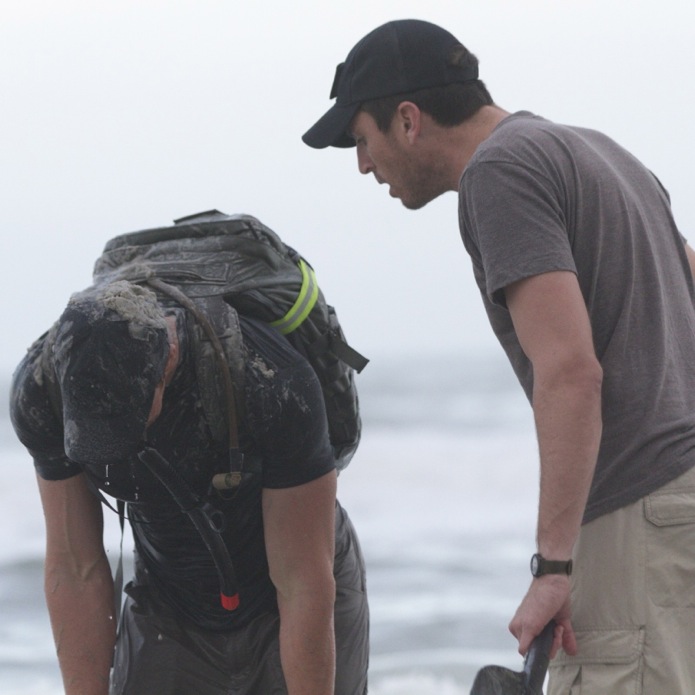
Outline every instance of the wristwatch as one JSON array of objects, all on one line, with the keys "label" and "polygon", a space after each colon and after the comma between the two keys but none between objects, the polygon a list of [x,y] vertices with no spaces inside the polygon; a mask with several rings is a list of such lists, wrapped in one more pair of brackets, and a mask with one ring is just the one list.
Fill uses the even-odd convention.
[{"label": "wristwatch", "polygon": [[567,561],[556,561],[546,560],[541,554],[537,553],[532,556],[530,565],[532,575],[537,578],[549,574],[558,574],[570,576],[572,572],[573,562],[571,559]]}]

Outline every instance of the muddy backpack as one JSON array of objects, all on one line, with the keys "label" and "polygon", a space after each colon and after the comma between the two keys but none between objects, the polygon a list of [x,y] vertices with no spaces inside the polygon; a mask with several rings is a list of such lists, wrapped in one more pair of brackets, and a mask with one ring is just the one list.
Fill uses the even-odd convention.
[{"label": "muddy backpack", "polygon": [[[326,303],[310,264],[259,220],[247,215],[227,215],[215,210],[175,220],[175,225],[121,235],[108,242],[94,269],[94,284],[120,280],[148,284],[171,301],[182,305],[196,315],[194,343],[196,369],[207,417],[215,438],[236,437],[236,414],[219,405],[232,397],[243,410],[243,343],[236,313],[265,321],[280,331],[311,364],[321,384],[327,415],[330,439],[339,471],[348,464],[359,443],[361,427],[354,373],[362,370],[368,361],[347,344],[334,309]],[[221,379],[221,367],[226,371],[226,377]]]}]

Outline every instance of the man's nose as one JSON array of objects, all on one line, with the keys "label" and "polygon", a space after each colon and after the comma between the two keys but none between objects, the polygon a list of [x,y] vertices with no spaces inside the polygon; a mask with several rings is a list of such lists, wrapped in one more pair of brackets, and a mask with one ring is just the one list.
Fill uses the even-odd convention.
[{"label": "man's nose", "polygon": [[374,165],[372,161],[364,150],[358,146],[356,149],[357,150],[358,168],[361,174],[367,174],[371,173],[374,169]]}]

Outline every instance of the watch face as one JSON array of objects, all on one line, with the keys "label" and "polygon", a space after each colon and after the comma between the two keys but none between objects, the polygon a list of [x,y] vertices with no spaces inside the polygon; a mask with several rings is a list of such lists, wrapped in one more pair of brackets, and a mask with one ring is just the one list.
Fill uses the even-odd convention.
[{"label": "watch face", "polygon": [[531,559],[531,572],[533,576],[537,576],[540,568],[539,565],[539,558],[537,554],[534,554]]}]

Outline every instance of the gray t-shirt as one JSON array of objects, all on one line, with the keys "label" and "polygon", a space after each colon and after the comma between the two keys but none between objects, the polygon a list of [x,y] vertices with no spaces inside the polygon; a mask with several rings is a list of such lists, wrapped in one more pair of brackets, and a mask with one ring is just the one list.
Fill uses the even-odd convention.
[{"label": "gray t-shirt", "polygon": [[695,466],[695,293],[682,238],[674,222],[667,193],[651,172],[618,144],[596,131],[555,124],[524,111],[506,118],[478,148],[461,177],[459,217],[462,239],[471,257],[475,275],[491,324],[530,400],[533,388],[532,369],[518,342],[505,303],[504,288],[517,280],[551,271],[566,270],[576,273],[589,313],[596,353],[603,369],[603,432],[597,466],[585,514],[585,522],[635,501]]}]

